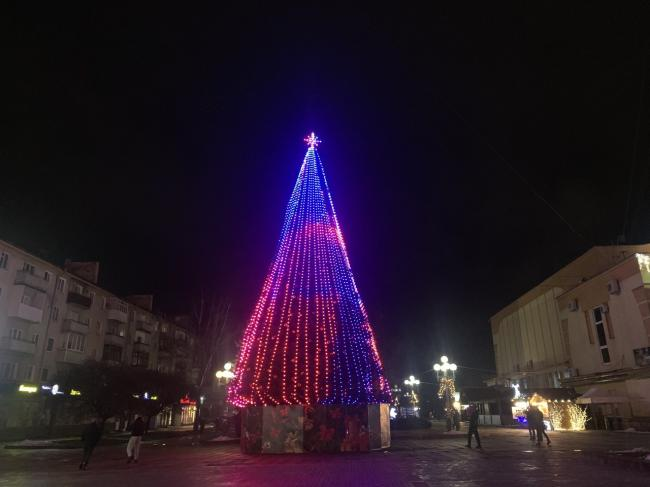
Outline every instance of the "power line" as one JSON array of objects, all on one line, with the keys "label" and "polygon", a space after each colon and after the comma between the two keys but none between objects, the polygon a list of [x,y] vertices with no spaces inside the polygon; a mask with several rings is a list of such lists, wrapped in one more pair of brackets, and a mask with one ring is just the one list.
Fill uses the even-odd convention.
[{"label": "power line", "polygon": [[578,231],[573,226],[544,196],[540,194],[534,186],[510,163],[506,157],[502,155],[476,127],[472,124],[454,107],[447,102],[443,100],[445,104],[477,137],[483,144],[487,147],[528,187],[530,191],[552,211],[573,233],[594,247],[595,244]]}]

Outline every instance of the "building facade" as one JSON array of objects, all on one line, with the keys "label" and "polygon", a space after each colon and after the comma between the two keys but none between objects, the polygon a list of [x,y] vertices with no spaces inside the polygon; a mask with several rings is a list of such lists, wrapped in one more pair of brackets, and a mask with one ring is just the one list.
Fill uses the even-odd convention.
[{"label": "building facade", "polygon": [[646,429],[650,424],[650,293],[650,245],[595,247],[516,300],[491,318],[491,323],[497,370],[497,382],[507,385],[517,384],[523,389],[572,387],[580,396],[576,402],[588,405],[593,427],[610,428],[629,426]]},{"label": "building facade", "polygon": [[[62,269],[0,239],[0,390],[7,393],[26,387],[50,387],[57,376],[68,367],[78,366],[88,359],[151,369],[169,373],[180,372],[191,375],[193,338],[189,330],[174,320],[168,319],[152,311],[153,297],[148,295],[121,298],[98,286],[99,263],[66,262]],[[34,418],[18,417],[0,405],[0,428],[22,426],[35,422]]]}]

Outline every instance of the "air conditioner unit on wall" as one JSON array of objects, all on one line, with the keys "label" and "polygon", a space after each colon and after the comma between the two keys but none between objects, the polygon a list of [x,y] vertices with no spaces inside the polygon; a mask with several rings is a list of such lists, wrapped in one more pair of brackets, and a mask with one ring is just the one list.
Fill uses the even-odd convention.
[{"label": "air conditioner unit on wall", "polygon": [[620,284],[618,280],[614,279],[615,280],[610,280],[607,284],[608,293],[611,295],[618,294],[620,293]]},{"label": "air conditioner unit on wall", "polygon": [[567,306],[569,311],[573,312],[578,311],[579,308],[577,300],[574,299],[574,300],[569,301],[568,306]]}]

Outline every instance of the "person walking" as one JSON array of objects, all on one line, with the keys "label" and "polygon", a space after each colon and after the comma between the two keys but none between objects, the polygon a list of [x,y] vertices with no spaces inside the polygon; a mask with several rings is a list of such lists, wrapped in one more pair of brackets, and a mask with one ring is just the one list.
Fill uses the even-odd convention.
[{"label": "person walking", "polygon": [[91,456],[94,449],[101,437],[102,429],[96,417],[84,429],[82,433],[81,439],[83,443],[83,455],[81,464],[79,466],[79,470],[86,470]]},{"label": "person walking", "polygon": [[536,431],[537,427],[535,423],[535,416],[533,413],[531,416],[531,407],[528,407],[525,412],[529,435],[530,440],[534,442],[536,439]]},{"label": "person walking", "polygon": [[127,463],[131,463],[133,460],[136,464],[138,461],[140,448],[142,437],[145,431],[145,425],[142,417],[137,417],[131,426],[131,435],[126,449],[128,458]]},{"label": "person walking", "polygon": [[545,430],[544,417],[542,412],[539,408],[535,406],[530,406],[528,415],[529,419],[529,427],[533,427],[536,438],[537,446],[541,446],[542,438],[545,437],[547,441],[547,445],[550,446],[551,442]]},{"label": "person walking", "polygon": [[546,431],[546,426],[544,422],[544,417],[542,412],[539,408],[535,408],[536,410],[537,424],[537,429],[536,433],[537,437],[537,446],[540,446],[542,441],[542,436],[546,437],[547,446],[550,446],[551,442],[549,437]]},{"label": "person walking", "polygon": [[482,449],[480,438],[478,430],[478,425],[479,415],[476,406],[472,404],[468,408],[467,413],[468,411],[469,424],[467,442],[467,447],[472,449],[471,443],[472,439],[472,435],[474,435],[477,444],[476,449]]}]

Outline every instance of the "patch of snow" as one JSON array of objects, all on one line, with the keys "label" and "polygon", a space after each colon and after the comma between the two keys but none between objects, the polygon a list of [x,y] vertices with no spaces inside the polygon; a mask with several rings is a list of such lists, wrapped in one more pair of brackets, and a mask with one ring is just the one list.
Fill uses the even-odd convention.
[{"label": "patch of snow", "polygon": [[648,453],[647,449],[643,447],[637,447],[632,449],[626,450],[613,450],[615,451],[610,450],[610,453],[622,454],[633,453]]}]

